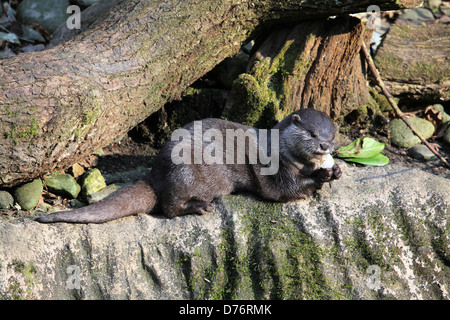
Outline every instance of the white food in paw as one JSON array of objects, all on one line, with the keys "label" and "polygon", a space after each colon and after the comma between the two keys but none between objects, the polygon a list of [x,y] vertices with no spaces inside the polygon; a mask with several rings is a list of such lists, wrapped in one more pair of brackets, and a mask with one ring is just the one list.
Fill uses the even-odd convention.
[{"label": "white food in paw", "polygon": [[321,157],[321,168],[330,169],[334,166],[334,161],[333,157],[329,154],[326,154]]}]

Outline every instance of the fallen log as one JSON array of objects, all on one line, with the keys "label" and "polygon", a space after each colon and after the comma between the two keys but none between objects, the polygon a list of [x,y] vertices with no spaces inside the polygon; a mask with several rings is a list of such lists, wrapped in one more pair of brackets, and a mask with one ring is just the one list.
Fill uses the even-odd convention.
[{"label": "fallen log", "polygon": [[124,133],[169,101],[177,98],[186,87],[210,70],[223,59],[236,53],[242,42],[273,24],[290,22],[311,18],[365,11],[369,5],[379,5],[383,10],[416,6],[420,1],[412,0],[367,1],[356,2],[347,0],[338,2],[317,1],[251,1],[231,0],[222,2],[165,0],[161,1],[141,0],[122,1],[99,20],[78,36],[48,50],[18,56],[0,62],[0,187],[8,187],[48,172],[66,168],[85,155],[108,144],[118,136]]},{"label": "fallen log", "polygon": [[392,95],[399,98],[404,102],[411,101],[418,103],[436,103],[447,100],[450,94],[450,66],[448,57],[450,56],[450,25],[442,24],[414,25],[404,25],[397,23],[392,26],[375,57],[375,63],[387,88]]}]

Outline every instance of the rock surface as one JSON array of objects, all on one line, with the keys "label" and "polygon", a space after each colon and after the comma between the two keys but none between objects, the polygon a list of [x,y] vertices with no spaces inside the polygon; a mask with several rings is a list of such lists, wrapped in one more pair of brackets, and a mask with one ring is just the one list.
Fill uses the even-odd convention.
[{"label": "rock surface", "polygon": [[350,167],[339,161],[343,171],[343,177],[332,184],[332,190],[327,184],[314,198],[287,204],[276,204],[260,201],[246,195],[230,196],[217,200],[215,213],[203,216],[192,215],[170,219],[142,214],[99,225],[40,224],[29,219],[19,219],[12,222],[0,220],[0,298],[7,299],[223,299],[234,298],[255,299],[450,299],[450,253],[449,247],[450,229],[449,217],[450,183],[449,177],[439,177],[419,170],[391,165],[384,167]]}]

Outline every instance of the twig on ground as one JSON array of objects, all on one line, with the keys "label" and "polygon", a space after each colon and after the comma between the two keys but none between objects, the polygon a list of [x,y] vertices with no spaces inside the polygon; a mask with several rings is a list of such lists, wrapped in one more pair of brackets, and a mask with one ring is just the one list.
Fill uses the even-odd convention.
[{"label": "twig on ground", "polygon": [[391,106],[399,118],[401,118],[405,123],[413,132],[416,136],[417,135],[424,144],[442,161],[447,168],[450,168],[450,164],[447,162],[443,156],[439,154],[437,150],[426,141],[423,137],[409,122],[404,114],[399,108],[391,95],[386,88],[376,68],[372,58],[363,40],[362,45],[362,51],[368,63],[370,69],[376,80],[378,84],[381,88],[384,94],[388,100]]}]

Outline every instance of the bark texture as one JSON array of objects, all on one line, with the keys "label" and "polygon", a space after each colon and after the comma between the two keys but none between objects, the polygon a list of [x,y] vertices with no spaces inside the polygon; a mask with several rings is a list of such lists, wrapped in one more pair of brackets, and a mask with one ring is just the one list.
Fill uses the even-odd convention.
[{"label": "bark texture", "polygon": [[271,127],[293,111],[304,108],[311,108],[325,112],[335,118],[342,116],[368,102],[369,96],[363,65],[359,52],[363,39],[370,39],[372,30],[365,28],[358,18],[346,17],[332,19],[317,19],[303,22],[292,27],[285,26],[275,29],[252,57],[250,63],[250,71],[246,74],[242,74],[234,84],[227,112],[229,119],[253,126],[262,127]]},{"label": "bark texture", "polygon": [[121,2],[87,30],[71,40],[45,51],[22,55],[0,62],[0,186],[10,186],[47,172],[65,168],[81,157],[109,143],[144,119],[167,102],[180,96],[181,91],[225,58],[237,52],[241,44],[259,26],[266,26],[280,21],[287,22],[316,17],[363,11],[370,5],[377,4],[383,9],[390,9],[415,6],[419,1],[343,1],[339,2],[319,1],[250,1],[232,0],[222,1],[130,0]]},{"label": "bark texture", "polygon": [[389,92],[393,95],[406,100],[417,100],[430,103],[448,100],[450,96],[450,25],[440,24],[423,25],[419,26],[413,25],[396,25],[392,26],[376,55],[375,62],[382,78]]}]

